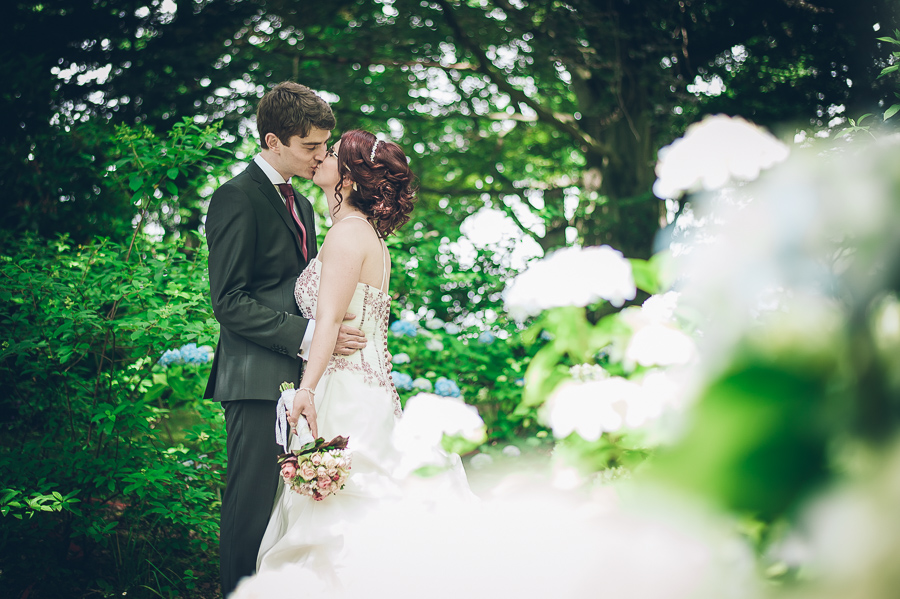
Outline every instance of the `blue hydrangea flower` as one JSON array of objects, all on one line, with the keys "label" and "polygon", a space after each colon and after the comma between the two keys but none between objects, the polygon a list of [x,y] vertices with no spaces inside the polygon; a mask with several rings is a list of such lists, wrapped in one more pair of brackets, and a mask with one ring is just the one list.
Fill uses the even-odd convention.
[{"label": "blue hydrangea flower", "polygon": [[175,349],[171,349],[165,351],[158,361],[161,366],[166,367],[172,364],[182,364],[183,362],[180,350]]},{"label": "blue hydrangea flower", "polygon": [[212,356],[212,349],[208,346],[202,346],[198,347],[195,343],[189,343],[178,349],[171,349],[166,351],[157,362],[162,366],[167,367],[172,364],[189,364],[194,365],[206,363],[210,361]]},{"label": "blue hydrangea flower", "polygon": [[488,331],[484,331],[478,338],[478,342],[482,344],[489,344],[494,343],[495,337],[492,333]]},{"label": "blue hydrangea flower", "polygon": [[392,363],[396,365],[400,365],[410,363],[411,360],[409,355],[405,353],[398,353],[392,357]]},{"label": "blue hydrangea flower", "polygon": [[407,374],[394,371],[391,374],[392,379],[395,387],[399,390],[410,391],[413,387],[413,380],[411,376]]},{"label": "blue hydrangea flower", "polygon": [[185,364],[199,364],[208,362],[210,358],[209,353],[204,347],[198,347],[193,343],[184,345],[180,350],[181,356]]},{"label": "blue hydrangea flower", "polygon": [[436,382],[434,386],[434,392],[438,395],[448,397],[460,397],[460,390],[458,386],[455,382],[444,377],[440,377]]},{"label": "blue hydrangea flower", "polygon": [[417,325],[412,322],[404,320],[398,320],[390,325],[390,331],[399,336],[406,335],[412,337],[417,336]]},{"label": "blue hydrangea flower", "polygon": [[422,391],[427,392],[431,392],[433,388],[432,383],[427,379],[423,377],[419,377],[414,380],[412,384],[413,388]]}]

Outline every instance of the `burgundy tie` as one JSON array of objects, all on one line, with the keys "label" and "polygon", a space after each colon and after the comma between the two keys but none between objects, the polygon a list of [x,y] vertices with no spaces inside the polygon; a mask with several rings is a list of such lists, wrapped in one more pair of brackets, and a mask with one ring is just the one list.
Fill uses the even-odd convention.
[{"label": "burgundy tie", "polygon": [[299,219],[294,209],[294,191],[290,183],[275,184],[279,188],[286,201],[286,206],[294,221],[297,225],[300,231],[299,239],[304,260],[308,260],[308,253],[306,245],[306,232],[305,228]]}]

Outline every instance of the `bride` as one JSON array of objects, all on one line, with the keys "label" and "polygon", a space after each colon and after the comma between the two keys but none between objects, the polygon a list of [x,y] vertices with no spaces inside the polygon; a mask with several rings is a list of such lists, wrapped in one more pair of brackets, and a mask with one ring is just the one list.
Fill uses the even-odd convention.
[{"label": "bride", "polygon": [[[390,440],[395,424],[401,413],[399,398],[391,380],[387,338],[390,303],[389,289],[391,261],[384,239],[409,220],[415,197],[411,174],[405,154],[397,144],[378,140],[369,132],[357,130],[345,132],[316,171],[313,180],[324,191],[334,223],[327,234],[317,258],[312,260],[296,282],[295,297],[303,316],[317,321],[309,356],[288,420],[293,430],[291,450],[301,446],[295,430],[300,417],[305,418],[314,437],[348,436],[353,469],[343,490],[318,502],[280,486],[257,559],[257,572],[262,573],[289,565],[311,571],[320,578],[339,585],[341,567],[345,565],[354,523],[359,523],[373,508],[400,497],[400,486],[392,474],[399,458]],[[363,349],[349,356],[331,355],[341,323],[361,329],[369,341]],[[343,322],[345,313],[357,315],[354,320]]]}]

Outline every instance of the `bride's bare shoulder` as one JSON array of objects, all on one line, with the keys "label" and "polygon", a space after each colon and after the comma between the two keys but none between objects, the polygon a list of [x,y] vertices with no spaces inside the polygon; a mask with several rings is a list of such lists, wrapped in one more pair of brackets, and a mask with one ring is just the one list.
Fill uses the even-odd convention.
[{"label": "bride's bare shoulder", "polygon": [[356,258],[362,261],[369,253],[377,252],[380,248],[377,237],[371,225],[366,221],[354,218],[346,218],[335,223],[327,232],[320,251],[320,256],[339,256],[345,258]]}]

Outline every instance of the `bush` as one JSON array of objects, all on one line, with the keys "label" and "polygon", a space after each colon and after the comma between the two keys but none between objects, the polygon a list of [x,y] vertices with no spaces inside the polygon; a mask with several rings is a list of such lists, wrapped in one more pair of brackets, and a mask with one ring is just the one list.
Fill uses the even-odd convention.
[{"label": "bush", "polygon": [[71,245],[64,236],[52,242],[33,237],[0,239],[0,332],[3,340],[0,346],[0,467],[5,477],[0,489],[3,546],[0,557],[5,587],[19,593],[29,587],[32,597],[58,596],[60,587],[75,597],[98,591],[135,596],[203,596],[202,585],[213,586],[217,577],[216,554],[219,503],[224,465],[224,428],[221,410],[201,397],[210,364],[199,361],[165,367],[157,363],[165,351],[189,343],[212,345],[217,329],[208,304],[205,251],[186,253],[177,245],[140,244],[133,250],[104,239],[84,246]]}]

